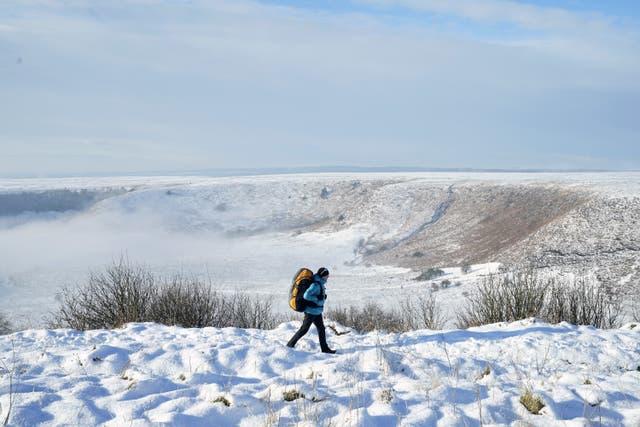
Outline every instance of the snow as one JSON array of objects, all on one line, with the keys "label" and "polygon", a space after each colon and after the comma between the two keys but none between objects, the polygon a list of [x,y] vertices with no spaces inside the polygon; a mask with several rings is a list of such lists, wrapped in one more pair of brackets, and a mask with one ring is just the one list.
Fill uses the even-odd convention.
[{"label": "snow", "polygon": [[414,180],[426,183],[466,183],[470,184],[483,183],[511,184],[518,183],[526,184],[535,183],[560,183],[590,188],[605,193],[622,195],[627,194],[638,195],[640,188],[640,172],[555,172],[533,173],[504,172],[498,173],[475,172],[390,172],[386,173],[327,173],[242,176],[220,177],[194,176],[122,176],[58,178],[28,178],[18,179],[0,178],[0,192],[25,191],[41,191],[64,188],[75,189],[126,188],[130,189],[192,185],[208,186],[212,184],[239,183],[300,182],[315,182],[319,180],[332,182],[350,179],[369,180]]},{"label": "snow", "polygon": [[[293,350],[284,345],[299,325],[298,321],[287,322],[272,330],[246,330],[231,328],[186,329],[147,323],[126,325],[123,329],[80,332],[72,330],[28,330],[0,337],[0,414],[5,418],[12,398],[10,425],[21,426],[79,425],[130,426],[167,425],[174,426],[222,425],[229,426],[291,425],[312,426],[389,426],[528,425],[561,426],[605,425],[636,426],[640,424],[640,326],[631,324],[611,331],[565,324],[551,325],[529,319],[508,324],[495,324],[467,330],[420,330],[402,334],[375,332],[360,334],[327,320],[327,324],[346,334],[337,335],[328,328],[328,342],[340,352],[335,355],[320,354],[314,327]],[[527,389],[546,404],[538,416],[529,413],[518,400]],[[294,391],[305,397],[286,402],[284,393]]]},{"label": "snow", "polygon": [[[481,185],[546,185],[587,190],[618,204],[617,198],[630,197],[632,202],[589,214],[604,219],[611,212],[623,212],[616,221],[602,225],[598,242],[615,242],[616,235],[635,240],[630,224],[635,224],[640,186],[640,173],[564,174],[518,174],[418,173],[410,174],[341,174],[234,177],[127,177],[0,180],[0,311],[24,331],[0,337],[0,423],[9,414],[11,426],[81,425],[85,426],[209,425],[392,426],[401,425],[640,426],[640,327],[630,323],[613,330],[546,324],[534,319],[462,330],[450,329],[467,290],[501,265],[496,262],[472,265],[468,274],[452,264],[437,281],[416,282],[419,271],[390,265],[374,265],[362,259],[362,251],[411,236],[438,210],[450,186],[475,188]],[[219,290],[232,292],[237,288],[273,299],[276,309],[285,310],[290,276],[301,266],[326,266],[333,272],[328,291],[330,308],[368,300],[393,307],[405,293],[438,288],[435,294],[449,321],[444,331],[419,330],[401,334],[378,332],[360,334],[328,320],[342,335],[327,329],[330,345],[340,351],[337,355],[320,354],[314,327],[293,350],[283,346],[301,323],[292,320],[271,331],[230,329],[188,329],[151,324],[130,324],[121,329],[96,331],[44,330],[41,316],[57,307],[56,296],[62,286],[82,284],[90,270],[100,270],[123,255],[161,276],[180,271],[212,282]],[[62,206],[77,208],[15,213],[15,195],[25,194],[27,204],[60,195],[59,190],[92,192],[66,198]],[[574,243],[578,252],[584,249],[578,242],[567,242],[565,236],[582,236],[584,217],[577,214],[553,228],[562,247]],[[530,414],[518,400],[527,389],[545,403],[540,415]],[[638,256],[620,283],[634,283]],[[294,390],[305,397],[285,402],[283,393]]]},{"label": "snow", "polygon": [[[360,241],[410,232],[407,224],[413,222],[411,204],[406,201],[406,191],[416,191],[415,176],[381,174],[361,175],[327,174],[322,176],[298,175],[211,178],[203,177],[126,177],[6,180],[0,181],[0,194],[44,192],[58,190],[108,192],[113,195],[87,208],[62,212],[31,212],[0,218],[0,289],[7,298],[0,300],[0,311],[8,314],[15,323],[34,327],[43,326],[41,317],[57,307],[56,296],[62,286],[74,286],[85,281],[89,272],[103,269],[105,265],[123,256],[163,276],[181,270],[212,282],[220,288],[232,290],[236,288],[272,295],[284,310],[290,276],[302,265],[312,267],[327,266],[337,278],[333,296],[336,303],[347,303],[350,292],[376,290],[383,297],[393,296],[401,286],[422,286],[410,280],[418,274],[406,268],[358,264],[356,250]],[[354,208],[354,219],[341,230],[314,230],[314,224],[323,222],[327,216],[338,217],[342,204],[325,201],[321,210],[315,207],[323,189],[349,188],[356,182],[379,182],[386,184],[398,182],[381,192],[373,193],[367,206]],[[446,181],[449,177],[424,175],[419,181]],[[400,212],[393,207],[397,205],[404,206]],[[123,188],[125,193],[111,192]]]},{"label": "snow", "polygon": [[[640,271],[634,244],[640,192],[640,173],[630,173],[522,173],[405,173],[282,175],[227,177],[121,177],[0,180],[0,293],[0,310],[19,327],[43,327],[42,317],[57,307],[56,296],[63,286],[75,286],[85,282],[90,271],[101,271],[107,265],[123,256],[161,276],[183,271],[229,291],[239,288],[273,297],[276,309],[286,309],[285,296],[291,275],[301,266],[327,266],[333,272],[332,304],[347,305],[354,290],[365,300],[380,300],[392,305],[400,289],[431,288],[432,282],[415,282],[420,270],[397,266],[398,251],[378,257],[374,263],[362,254],[399,244],[425,231],[425,227],[448,194],[449,187],[478,189],[487,184],[501,186],[532,185],[584,189],[604,197],[632,197],[618,207],[596,204],[586,217],[579,211],[566,216],[566,221],[554,222],[530,239],[533,248],[569,249],[578,255],[569,258],[577,263],[585,254],[608,265],[592,266],[602,271],[608,266],[620,267],[611,277],[635,284]],[[465,291],[489,271],[495,270],[495,259],[486,260],[487,269],[479,265],[469,276],[455,272],[459,262],[439,263],[454,287],[438,290],[447,311],[453,314]],[[422,258],[412,258],[413,253],[464,250],[468,235],[455,232],[464,228],[472,213],[452,217],[449,227],[420,241],[436,242],[429,248],[406,249],[401,256],[422,264]],[[19,206],[32,206],[37,202],[43,210],[17,213]],[[531,246],[522,246],[521,253],[532,254]],[[601,253],[623,251],[606,259]],[[87,190],[79,196],[67,192]],[[431,266],[427,253],[424,268]],[[549,254],[545,260],[557,261]]]}]

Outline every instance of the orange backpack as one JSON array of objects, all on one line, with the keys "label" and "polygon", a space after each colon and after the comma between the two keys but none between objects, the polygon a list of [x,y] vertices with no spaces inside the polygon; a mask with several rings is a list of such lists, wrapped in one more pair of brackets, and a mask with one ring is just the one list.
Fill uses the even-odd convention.
[{"label": "orange backpack", "polygon": [[307,302],[303,297],[305,292],[313,282],[314,273],[309,268],[300,268],[293,278],[289,294],[289,304],[292,309],[299,312],[303,312],[307,306]]}]

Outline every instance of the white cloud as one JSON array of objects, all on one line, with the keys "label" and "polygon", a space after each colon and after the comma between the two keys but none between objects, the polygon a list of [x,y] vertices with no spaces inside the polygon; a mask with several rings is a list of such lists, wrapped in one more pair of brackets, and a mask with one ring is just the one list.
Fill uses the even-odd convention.
[{"label": "white cloud", "polygon": [[610,19],[594,13],[581,13],[553,7],[544,7],[511,1],[497,0],[458,0],[449,2],[437,0],[357,0],[362,3],[388,7],[397,6],[422,11],[454,15],[476,21],[492,23],[507,23],[530,29],[550,30],[566,32],[613,31]]},{"label": "white cloud", "polygon": [[[636,40],[600,37],[596,40],[570,34],[572,28],[586,29],[581,16],[503,2],[396,2],[392,4],[463,16],[487,22],[506,20],[523,25],[563,29],[552,37],[491,40],[418,26],[414,20],[387,19],[385,14],[346,13],[336,14],[238,1],[75,3],[15,7],[17,12],[0,22],[15,31],[0,33],[0,41],[12,58],[24,58],[20,64],[4,65],[0,88],[8,101],[0,105],[3,122],[0,149],[13,155],[12,160],[0,157],[0,171],[30,168],[29,150],[10,150],[8,144],[27,144],[38,152],[74,152],[90,156],[85,163],[55,157],[56,169],[140,167],[156,169],[172,165],[186,168],[300,165],[314,158],[330,159],[333,164],[415,164],[482,167],[479,159],[494,147],[514,157],[513,140],[533,145],[540,137],[579,151],[557,135],[572,136],[572,140],[594,138],[596,126],[606,126],[601,117],[587,112],[576,121],[561,123],[551,117],[577,103],[564,89],[603,91],[611,101],[612,90],[638,95],[639,60]],[[100,141],[100,154],[85,148],[74,148],[73,141]],[[467,152],[468,163],[458,165],[450,152]],[[632,139],[632,134],[613,131],[610,138]],[[629,103],[619,104],[610,101],[611,112],[628,108]],[[606,25],[606,20],[593,19],[594,25]],[[22,153],[23,163],[16,161],[15,153]],[[472,144],[488,144],[481,151]],[[598,97],[582,97],[595,103]],[[143,141],[147,149],[137,149]]]}]

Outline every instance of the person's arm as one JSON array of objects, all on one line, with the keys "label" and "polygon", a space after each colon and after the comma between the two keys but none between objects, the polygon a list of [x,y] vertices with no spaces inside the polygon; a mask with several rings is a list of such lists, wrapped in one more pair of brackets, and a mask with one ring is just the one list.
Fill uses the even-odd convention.
[{"label": "person's arm", "polygon": [[305,292],[303,296],[304,299],[318,305],[322,305],[321,301],[318,297],[318,295],[321,291],[320,286],[316,283],[314,282]]}]

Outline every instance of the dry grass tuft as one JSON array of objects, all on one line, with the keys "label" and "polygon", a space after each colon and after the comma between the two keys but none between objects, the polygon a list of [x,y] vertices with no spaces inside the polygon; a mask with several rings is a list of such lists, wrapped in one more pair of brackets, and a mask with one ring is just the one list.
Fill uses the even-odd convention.
[{"label": "dry grass tuft", "polygon": [[304,398],[304,394],[303,394],[296,390],[289,390],[283,393],[283,397],[285,401],[289,402],[302,398]]},{"label": "dry grass tuft", "polygon": [[535,415],[539,415],[541,409],[545,407],[545,405],[539,396],[534,395],[530,390],[526,390],[520,398],[520,403],[531,413]]}]

